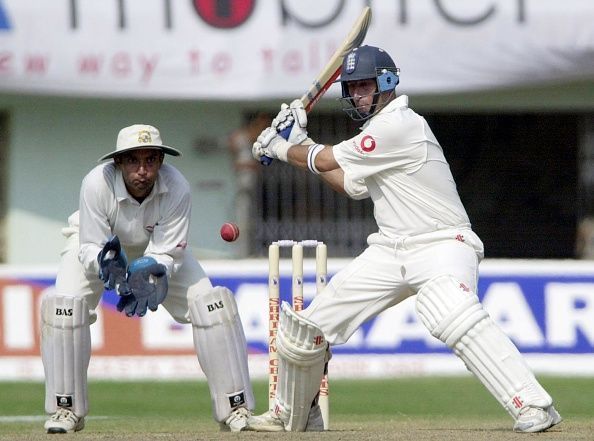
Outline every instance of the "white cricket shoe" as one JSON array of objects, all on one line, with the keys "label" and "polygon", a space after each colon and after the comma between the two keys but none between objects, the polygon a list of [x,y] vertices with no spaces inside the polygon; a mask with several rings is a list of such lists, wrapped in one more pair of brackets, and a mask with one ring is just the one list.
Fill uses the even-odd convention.
[{"label": "white cricket shoe", "polygon": [[248,418],[247,425],[245,429],[247,431],[270,432],[278,432],[285,431],[284,425],[280,418],[276,416],[276,415],[273,411],[269,410],[263,414],[258,416],[253,415]]},{"label": "white cricket shoe", "polygon": [[251,413],[248,409],[244,407],[240,407],[231,412],[230,416],[226,419],[224,423],[221,423],[221,431],[240,432],[246,428],[248,419],[251,415]]},{"label": "white cricket shoe", "polygon": [[44,427],[49,434],[64,433],[70,433],[82,430],[84,427],[84,417],[78,417],[71,411],[64,408],[59,408],[55,414],[54,414],[45,422]]},{"label": "white cricket shoe", "polygon": [[[248,431],[271,432],[275,432],[286,431],[282,421],[274,412],[270,410],[259,416],[251,416],[248,420],[248,424],[245,430]],[[305,431],[310,432],[319,432],[324,431],[324,423],[320,408],[317,404],[311,408],[309,413],[308,422]]]},{"label": "white cricket shoe", "polygon": [[521,410],[519,415],[513,428],[515,432],[531,433],[544,431],[553,426],[561,422],[562,418],[552,405],[546,408],[531,407],[529,406]]}]

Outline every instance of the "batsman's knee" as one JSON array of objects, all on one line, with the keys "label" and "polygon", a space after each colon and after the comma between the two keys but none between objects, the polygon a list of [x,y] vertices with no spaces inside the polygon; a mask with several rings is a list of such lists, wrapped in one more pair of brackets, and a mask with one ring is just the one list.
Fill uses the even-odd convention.
[{"label": "batsman's knee", "polygon": [[469,289],[466,285],[450,275],[440,275],[426,282],[418,293],[416,301],[416,309],[423,323],[429,330],[433,336],[439,339],[451,347],[481,320],[487,318],[488,314],[483,308],[476,294]]}]

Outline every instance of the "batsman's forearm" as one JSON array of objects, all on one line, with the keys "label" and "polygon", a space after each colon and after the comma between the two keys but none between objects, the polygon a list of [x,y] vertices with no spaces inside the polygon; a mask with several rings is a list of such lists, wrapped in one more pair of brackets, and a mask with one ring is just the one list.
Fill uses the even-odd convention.
[{"label": "batsman's forearm", "polygon": [[308,149],[309,145],[303,145],[297,144],[290,147],[288,151],[287,158],[289,163],[294,166],[304,169],[308,169],[307,163],[307,159]]}]

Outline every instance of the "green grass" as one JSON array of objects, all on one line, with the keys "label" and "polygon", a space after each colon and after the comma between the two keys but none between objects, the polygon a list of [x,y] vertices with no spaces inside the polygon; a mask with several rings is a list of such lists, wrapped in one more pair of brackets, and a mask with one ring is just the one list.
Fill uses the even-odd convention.
[{"label": "green grass", "polygon": [[[412,378],[377,380],[336,380],[331,382],[330,404],[332,430],[343,436],[335,439],[365,439],[360,435],[370,432],[369,425],[393,434],[391,427],[401,425],[409,429],[420,427],[457,431],[465,427],[472,431],[491,427],[493,431],[488,439],[511,428],[512,420],[473,377],[451,378]],[[89,382],[90,414],[85,431],[75,436],[85,436],[93,434],[94,438],[84,439],[106,439],[125,434],[131,440],[135,434],[140,438],[160,433],[167,440],[167,434],[181,439],[187,434],[206,433],[208,439],[216,439],[218,426],[211,417],[210,399],[206,382],[175,382],[154,381],[150,382]],[[15,422],[5,418],[9,416],[43,416],[44,387],[42,383],[20,382],[0,382],[0,437],[4,439],[43,439],[42,420]],[[566,420],[574,423],[594,439],[594,379],[543,377],[541,382],[554,398],[558,409]],[[267,406],[266,393],[267,384],[257,381],[254,385],[257,402],[257,413],[263,412]],[[466,439],[456,432],[454,439]],[[348,438],[351,431],[358,435]],[[238,434],[252,440],[248,434]],[[372,439],[383,439],[381,435]],[[271,434],[257,434],[265,437]]]}]

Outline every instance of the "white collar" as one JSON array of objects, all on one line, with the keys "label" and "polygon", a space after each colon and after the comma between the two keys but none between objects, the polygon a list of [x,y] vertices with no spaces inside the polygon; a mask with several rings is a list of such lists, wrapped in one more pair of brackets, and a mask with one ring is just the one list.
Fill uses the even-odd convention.
[{"label": "white collar", "polygon": [[376,116],[382,113],[389,112],[393,111],[398,108],[408,108],[408,95],[401,95],[394,99],[385,106],[377,113],[373,117],[368,119],[365,123],[360,129],[361,130],[365,129],[369,125],[371,120]]},{"label": "white collar", "polygon": [[401,95],[394,99],[383,108],[381,109],[379,113],[381,113],[385,111],[389,112],[394,110],[397,108],[407,108],[408,106],[408,96],[406,95]]}]

